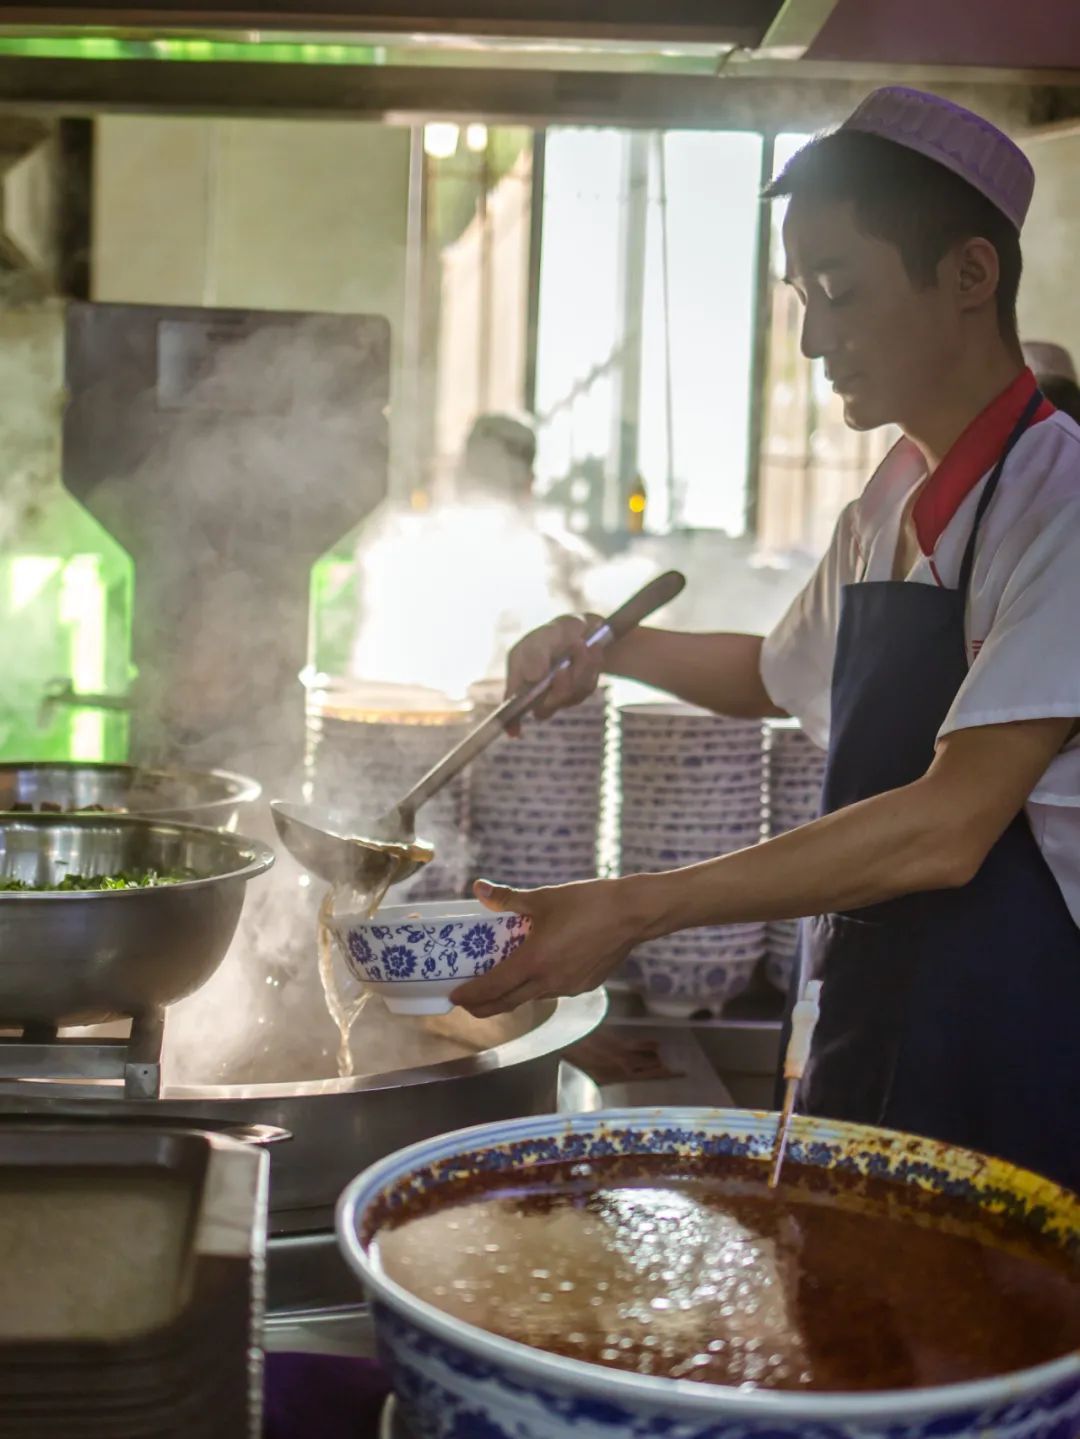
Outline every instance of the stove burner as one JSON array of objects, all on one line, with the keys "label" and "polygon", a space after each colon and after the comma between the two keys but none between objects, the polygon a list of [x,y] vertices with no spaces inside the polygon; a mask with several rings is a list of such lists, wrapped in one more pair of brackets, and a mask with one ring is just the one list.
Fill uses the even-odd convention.
[{"label": "stove burner", "polygon": [[123,1098],[158,1100],[161,1087],[161,1062],[165,1014],[161,1008],[133,1018],[128,1038],[59,1037],[55,1026],[38,1023],[24,1024],[19,1035],[0,1035],[0,1091],[9,1093],[26,1083],[47,1080],[98,1082],[123,1081]]}]

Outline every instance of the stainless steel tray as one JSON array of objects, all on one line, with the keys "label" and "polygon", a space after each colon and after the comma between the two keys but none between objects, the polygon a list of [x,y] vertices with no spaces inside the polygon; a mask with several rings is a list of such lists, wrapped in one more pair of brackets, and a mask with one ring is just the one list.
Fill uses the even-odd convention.
[{"label": "stainless steel tray", "polygon": [[261,1377],[256,1346],[262,1322],[267,1163],[261,1151],[217,1136],[196,1133],[0,1123],[0,1233],[8,1258],[0,1277],[0,1407],[4,1435],[66,1434],[76,1439],[226,1439],[259,1433]]}]

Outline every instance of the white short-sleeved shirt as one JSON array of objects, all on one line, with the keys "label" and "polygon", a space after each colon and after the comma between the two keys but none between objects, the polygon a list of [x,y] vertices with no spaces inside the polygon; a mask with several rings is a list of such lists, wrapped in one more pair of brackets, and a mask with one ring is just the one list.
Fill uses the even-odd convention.
[{"label": "white short-sleeved shirt", "polygon": [[[1012,452],[979,531],[966,620],[969,671],[939,731],[939,738],[961,729],[1027,719],[1080,716],[1080,427],[1058,411],[1026,430]],[[851,582],[890,580],[901,522],[912,491],[926,480],[925,462],[914,444],[902,439],[885,458],[860,497],[844,510],[818,570],[765,641],[761,661],[762,680],[774,704],[799,719],[814,740],[828,746],[831,682],[842,586]],[[1053,759],[1025,806],[1034,835],[1076,921],[1080,925],[1080,735]],[[981,476],[946,520],[929,554],[920,553],[907,581],[955,587],[978,502],[990,473],[980,468]]]}]

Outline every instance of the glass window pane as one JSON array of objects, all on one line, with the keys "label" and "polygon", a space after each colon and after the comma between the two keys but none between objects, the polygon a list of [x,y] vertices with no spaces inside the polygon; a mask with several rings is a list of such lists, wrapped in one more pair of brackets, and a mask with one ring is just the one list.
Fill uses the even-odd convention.
[{"label": "glass window pane", "polygon": [[647,235],[639,460],[649,499],[650,528],[719,528],[734,536],[744,532],[755,268],[762,138],[754,133],[672,132],[656,135],[650,156],[650,197]]}]

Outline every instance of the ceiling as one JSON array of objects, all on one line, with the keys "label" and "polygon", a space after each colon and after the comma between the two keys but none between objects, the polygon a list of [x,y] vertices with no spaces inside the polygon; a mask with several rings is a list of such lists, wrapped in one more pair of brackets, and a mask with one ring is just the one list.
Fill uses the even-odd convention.
[{"label": "ceiling", "polygon": [[1080,115],[1080,0],[498,0],[114,0],[104,5],[85,0],[0,1],[0,110],[69,115],[114,112],[423,118],[483,117],[507,123],[615,124],[704,128],[789,128],[792,114],[804,128],[820,128],[844,114],[874,85],[895,82],[924,85],[1021,128],[1044,127]]},{"label": "ceiling", "polygon": [[959,0],[838,0],[806,52],[807,60],[1023,69],[1063,69],[1080,67],[1080,0]]}]

